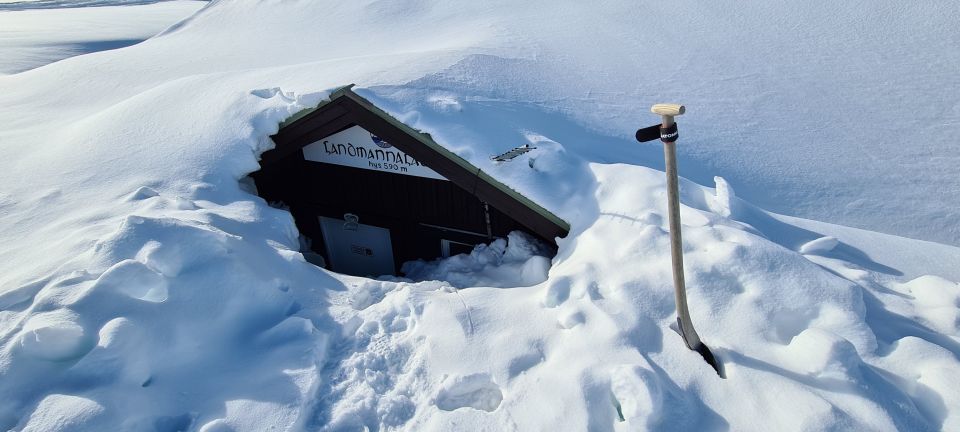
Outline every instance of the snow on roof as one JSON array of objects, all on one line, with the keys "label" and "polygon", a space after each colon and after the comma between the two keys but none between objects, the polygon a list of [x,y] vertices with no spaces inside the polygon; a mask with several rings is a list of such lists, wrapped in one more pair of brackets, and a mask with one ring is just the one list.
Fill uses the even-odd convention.
[{"label": "snow on roof", "polygon": [[[414,143],[440,157],[428,159],[442,166],[432,166],[433,169],[443,172],[450,170],[446,177],[491,204],[505,211],[509,209],[512,217],[521,219],[538,235],[552,242],[554,237],[565,237],[570,229],[570,225],[549,211],[447,149],[434,141],[430,135],[413,129],[385,112],[351,90],[353,84],[334,90],[329,96],[329,100],[322,102],[316,106],[299,111],[281,123],[279,132],[271,137],[275,144],[281,147],[277,151],[284,150],[286,154],[299,150],[311,142],[301,136],[304,134],[301,119],[308,121],[316,116],[312,113],[321,114],[328,104],[338,103],[338,113],[347,110],[356,114],[360,111],[370,114],[399,133],[409,137],[409,140],[393,143],[396,145]],[[269,155],[272,161],[283,157],[269,153],[263,156],[266,163]],[[301,124],[300,129],[290,136],[290,131]],[[362,124],[371,131],[372,124]],[[526,166],[533,168],[533,159]],[[414,149],[406,149],[407,153],[414,153]],[[477,181],[486,186],[479,188]],[[315,124],[309,128],[316,128],[321,125]],[[376,132],[382,136],[388,132]],[[427,162],[428,158],[418,158]]]},{"label": "snow on roof", "polygon": [[[788,209],[816,209],[845,221],[841,202],[852,196],[888,210],[856,220],[863,226],[899,227],[878,222],[913,203],[926,215],[943,214],[942,204],[925,206],[890,168],[912,155],[875,126],[901,118],[904,100],[932,101],[938,119],[916,132],[938,144],[951,135],[949,103],[940,96],[956,74],[955,8],[895,4],[786,5],[758,2],[742,9],[696,4],[576,3],[284,2],[216,2],[154,38],[129,48],[78,56],[0,79],[0,154],[7,163],[0,181],[0,429],[317,430],[503,430],[778,429],[951,430],[960,425],[960,395],[956,388],[960,249],[770,213],[749,202],[748,196],[782,197]],[[456,289],[444,281],[371,280],[332,274],[309,264],[299,255],[294,219],[245,190],[243,183],[283,120],[320,102],[342,82],[360,82],[358,94],[571,223],[546,280],[534,286]],[[659,146],[631,142],[633,129],[653,123],[649,103],[680,100],[692,109],[680,120],[681,174],[712,187],[681,179],[682,218],[691,312],[699,333],[723,363],[728,378],[722,381],[670,328],[674,314]],[[856,176],[865,157],[841,145],[813,146],[817,140],[883,149],[893,162],[878,162],[893,183],[873,187],[871,176]],[[945,156],[930,162],[931,190],[952,194]],[[497,165],[488,157],[527,143],[539,148],[517,162]],[[907,232],[952,235],[952,214]],[[837,111],[851,115],[837,128],[823,129]]]}]

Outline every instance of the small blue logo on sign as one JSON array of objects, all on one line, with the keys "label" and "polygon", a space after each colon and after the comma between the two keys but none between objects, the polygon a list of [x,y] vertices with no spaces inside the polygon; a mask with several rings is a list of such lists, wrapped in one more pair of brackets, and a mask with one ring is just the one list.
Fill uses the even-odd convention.
[{"label": "small blue logo on sign", "polygon": [[391,144],[372,133],[370,133],[371,138],[374,143],[378,146],[382,148],[387,148],[391,147]]}]

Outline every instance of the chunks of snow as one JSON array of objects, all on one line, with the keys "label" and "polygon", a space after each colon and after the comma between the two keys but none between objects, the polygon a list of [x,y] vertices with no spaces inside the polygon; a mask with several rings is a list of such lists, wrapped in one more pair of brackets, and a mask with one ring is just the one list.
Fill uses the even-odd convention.
[{"label": "chunks of snow", "polygon": [[956,385],[955,374],[960,365],[955,352],[919,337],[908,336],[896,341],[891,350],[880,362],[886,369],[895,373],[903,379],[899,387],[910,395],[911,400],[926,417],[942,424],[941,431],[960,429],[960,413],[954,408],[960,405],[960,388]]},{"label": "chunks of snow", "polygon": [[897,286],[898,291],[905,292],[913,297],[915,304],[915,311],[934,328],[947,334],[955,334],[960,333],[960,284],[948,280],[934,275],[924,275]]},{"label": "chunks of snow", "polygon": [[57,361],[68,360],[82,355],[93,346],[89,336],[83,327],[78,323],[76,314],[64,309],[54,311],[34,314],[25,323],[18,337],[20,347],[28,355],[42,360]]},{"label": "chunks of snow", "polygon": [[540,241],[526,233],[515,231],[508,234],[507,239],[497,239],[490,243],[477,245],[469,254],[461,254],[428,262],[420,260],[404,263],[401,269],[407,278],[418,281],[427,280],[443,280],[459,288],[475,286],[505,287],[528,286],[536,285],[546,280],[550,266],[550,258],[546,257],[548,250]]},{"label": "chunks of snow", "polygon": [[832,251],[839,243],[839,241],[836,237],[826,236],[808,242],[802,245],[799,250],[800,253],[805,255],[822,254]]},{"label": "chunks of snow", "polygon": [[960,308],[960,283],[953,282],[941,277],[932,275],[924,275],[902,284],[898,286],[913,296],[918,304],[927,307],[937,307]]},{"label": "chunks of snow", "polygon": [[164,302],[167,298],[167,284],[164,276],[151,269],[141,262],[133,260],[125,260],[116,264],[103,273],[97,281],[95,286],[115,290],[136,299],[152,302]]},{"label": "chunks of snow", "polygon": [[99,418],[103,416],[105,408],[93,400],[76,396],[57,394],[53,394],[44,398],[30,415],[22,429],[23,432],[61,431],[66,432],[78,432],[96,429]]},{"label": "chunks of snow", "polygon": [[154,197],[159,196],[159,192],[158,192],[152,188],[146,186],[142,186],[128,196],[128,201],[138,201],[143,200]]},{"label": "chunks of snow", "polygon": [[350,291],[350,303],[353,308],[357,310],[362,310],[382,300],[387,291],[394,289],[391,284],[379,281],[366,280],[358,282]]},{"label": "chunks of snow", "polygon": [[804,330],[792,339],[787,348],[787,353],[785,357],[799,372],[839,381],[852,383],[861,377],[860,370],[862,362],[856,350],[850,342],[828,331],[816,328],[809,328]]},{"label": "chunks of snow", "polygon": [[734,200],[736,197],[733,189],[723,177],[717,176],[714,177],[715,187],[715,195],[711,208],[718,214],[725,217],[731,217],[735,204]]}]

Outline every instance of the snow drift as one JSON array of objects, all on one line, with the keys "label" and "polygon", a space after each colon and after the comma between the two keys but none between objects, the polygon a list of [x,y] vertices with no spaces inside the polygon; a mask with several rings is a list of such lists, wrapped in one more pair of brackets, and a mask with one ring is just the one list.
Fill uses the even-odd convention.
[{"label": "snow drift", "polygon": [[[69,6],[80,6],[71,2],[39,0],[25,3],[0,1],[0,26],[3,30],[0,40],[0,74],[13,74],[28,70],[69,57],[92,52],[122,48],[138,43],[160,32],[173,23],[192,14],[206,3],[197,1],[177,1],[131,6],[111,6],[109,2],[94,0],[78,3],[85,6],[91,5],[100,7],[84,7],[62,8],[65,4]],[[35,9],[60,5],[61,9]],[[155,3],[139,1],[129,3]]]},{"label": "snow drift", "polygon": [[[939,58],[925,73],[949,86],[957,53],[950,48],[955,10],[895,5],[753,5],[749,15],[729,6],[656,5],[454,4],[428,1],[337,3],[266,1],[214,3],[164,33],[130,48],[79,56],[0,79],[0,152],[9,165],[0,179],[0,395],[0,428],[19,430],[701,430],[950,430],[960,427],[960,392],[951,381],[960,369],[960,249],[769,213],[741,198],[755,194],[750,167],[706,185],[680,181],[691,312],[702,336],[722,361],[728,379],[722,380],[669,328],[674,316],[659,148],[629,142],[637,122],[652,123],[644,104],[681,99],[705,114],[681,118],[682,171],[700,182],[714,175],[708,143],[730,151],[742,136],[741,118],[755,118],[756,140],[780,136],[796,116],[770,99],[786,92],[810,107],[850,90],[850,81],[821,79],[831,68],[811,62],[811,55],[860,59],[853,71],[876,70],[859,48],[879,30],[926,40]],[[434,263],[421,282],[356,278],[325,272],[302,259],[292,216],[269,206],[243,186],[281,120],[324,99],[331,88],[357,81],[363,96],[561,216],[573,225],[547,275],[462,289],[445,280],[456,262]],[[804,203],[835,203],[789,170],[772,192],[795,191]],[[784,54],[796,74],[772,81],[757,62],[719,62]],[[539,148],[513,163],[494,165],[488,157],[526,142]],[[922,53],[905,55],[882,72],[898,78]],[[858,142],[855,125],[816,138]],[[669,47],[676,59],[653,75],[649,63]],[[948,218],[924,228],[929,237],[951,235]],[[838,33],[853,42],[815,50],[814,45]],[[730,94],[729,82],[754,82],[756,91]],[[803,129],[825,119],[808,111],[798,118]],[[676,43],[691,30],[709,45]],[[906,98],[939,90],[922,87],[902,87]],[[938,126],[956,117],[943,101]],[[801,30],[814,35],[809,44],[791,45]],[[798,17],[811,26],[780,34]],[[772,145],[791,165],[797,156]],[[914,35],[917,20],[930,32]],[[843,112],[860,112],[855,101]]]}]

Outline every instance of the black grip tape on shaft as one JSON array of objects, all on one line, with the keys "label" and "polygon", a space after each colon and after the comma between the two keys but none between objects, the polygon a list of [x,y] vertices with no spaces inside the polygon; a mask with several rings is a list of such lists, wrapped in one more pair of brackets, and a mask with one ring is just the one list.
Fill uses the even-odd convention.
[{"label": "black grip tape on shaft", "polygon": [[660,138],[662,142],[668,143],[675,142],[678,138],[678,131],[676,123],[675,123],[668,127],[660,127]]},{"label": "black grip tape on shaft", "polygon": [[635,136],[638,142],[646,142],[658,139],[660,138],[660,125],[659,124],[640,129],[637,131]]}]

